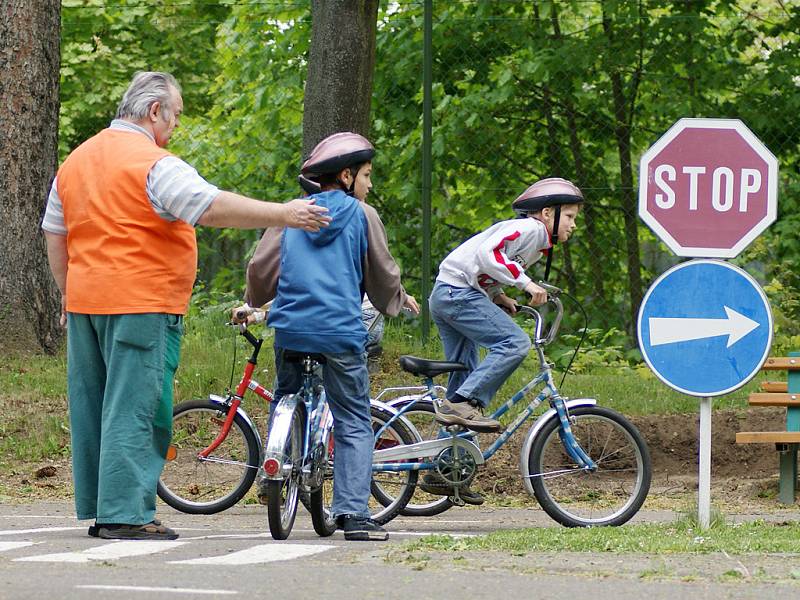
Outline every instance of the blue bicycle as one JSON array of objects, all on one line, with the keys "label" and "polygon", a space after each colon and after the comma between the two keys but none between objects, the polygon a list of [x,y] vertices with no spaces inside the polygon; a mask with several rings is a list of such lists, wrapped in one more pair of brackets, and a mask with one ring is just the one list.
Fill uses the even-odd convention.
[{"label": "blue bicycle", "polygon": [[[477,434],[456,426],[431,428],[432,433],[421,435],[422,425],[434,422],[434,403],[440,401],[433,378],[452,371],[453,363],[406,356],[400,358],[401,368],[422,378],[426,392],[393,402],[386,410],[389,414],[375,434],[378,441],[398,423],[412,428],[412,436],[424,441],[388,447],[375,446],[372,493],[380,507],[372,517],[384,523],[398,514],[433,515],[465,502],[459,496],[459,489],[470,483],[478,471],[534,413],[546,399],[551,407],[535,419],[522,445],[519,466],[525,488],[554,520],[566,526],[598,526],[621,525],[633,517],[642,505],[649,491],[652,470],[648,448],[640,433],[624,416],[613,410],[598,406],[596,400],[588,398],[568,399],[560,396],[543,349],[555,339],[563,316],[563,308],[557,287],[541,284],[547,289],[553,317],[546,333],[542,314],[534,308],[520,307],[518,313],[532,323],[532,350],[538,357],[539,371],[529,382],[490,416],[498,420],[520,402],[529,398],[540,385],[541,390],[485,450],[481,450]],[[424,496],[420,499],[414,492],[420,471],[436,471],[452,488],[452,496]],[[415,504],[408,504],[414,494]]]}]

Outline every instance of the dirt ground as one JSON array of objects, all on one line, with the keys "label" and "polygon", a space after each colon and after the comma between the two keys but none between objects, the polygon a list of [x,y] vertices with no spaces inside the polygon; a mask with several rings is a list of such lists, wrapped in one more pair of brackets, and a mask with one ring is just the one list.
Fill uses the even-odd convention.
[{"label": "dirt ground", "polygon": [[[712,503],[724,510],[748,511],[756,512],[780,508],[777,502],[778,478],[778,455],[771,444],[735,445],[735,434],[739,431],[777,431],[785,428],[785,413],[783,409],[758,408],[744,412],[714,411],[712,417]],[[654,473],[650,496],[645,507],[684,510],[690,508],[697,489],[699,414],[682,415],[650,415],[631,418],[646,440],[650,449]],[[0,501],[23,501],[71,497],[71,472],[68,458],[42,464],[20,464],[0,478]],[[487,495],[493,504],[510,505],[530,502],[523,488],[518,469],[519,454],[524,435],[517,434],[485,465],[473,486]]]}]

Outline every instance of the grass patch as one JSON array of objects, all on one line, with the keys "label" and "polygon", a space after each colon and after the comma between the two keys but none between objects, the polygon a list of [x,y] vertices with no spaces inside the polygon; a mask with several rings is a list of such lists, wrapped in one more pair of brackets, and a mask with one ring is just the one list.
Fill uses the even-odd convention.
[{"label": "grass patch", "polygon": [[[55,355],[0,355],[0,407],[4,415],[0,422],[0,457],[0,472],[13,460],[33,461],[69,455],[65,351]],[[207,397],[211,393],[223,395],[230,386],[237,384],[252,349],[235,329],[224,325],[234,302],[204,308],[194,305],[187,319],[181,359],[175,382],[175,402]],[[645,368],[639,367],[596,367],[567,377],[561,391],[568,397],[594,397],[602,404],[629,415],[697,412],[697,399],[671,391]],[[422,342],[415,322],[398,317],[387,321],[378,371],[371,375],[371,388],[374,395],[386,387],[420,385],[420,379],[400,370],[397,358],[403,354],[443,359],[441,343],[435,335],[426,343]],[[254,333],[266,337],[254,378],[266,387],[271,388],[274,380],[272,332],[263,326],[254,328]],[[498,404],[508,398],[525,384],[539,368],[535,356],[529,356],[503,387],[497,397]],[[748,386],[715,401],[715,408],[744,409],[747,395],[757,384],[752,381]],[[263,433],[267,417],[265,404],[254,395],[248,394],[243,405]],[[508,423],[523,406],[519,405],[503,418]],[[437,377],[437,384],[446,385],[447,377]]]},{"label": "grass patch", "polygon": [[686,519],[669,524],[652,524],[630,525],[614,528],[580,528],[572,529],[552,527],[501,531],[473,538],[453,538],[449,536],[428,536],[407,545],[406,550],[411,553],[440,552],[498,551],[506,553],[519,554],[534,552],[623,552],[657,554],[674,554],[679,553],[702,554],[725,551],[730,554],[771,553],[800,553],[800,523],[768,523],[761,521],[734,525],[719,524],[704,531],[699,530]]},{"label": "grass patch", "polygon": [[[232,384],[237,384],[252,349],[234,329],[225,325],[230,303],[203,309],[194,308],[187,319],[180,364],[175,381],[175,402],[205,397],[210,393],[222,394]],[[568,397],[594,397],[601,403],[628,415],[697,412],[697,399],[673,391],[653,376],[646,367],[598,369],[568,376],[560,390]],[[0,387],[7,396],[29,395],[33,397],[56,399],[66,397],[66,358],[64,351],[56,356],[34,355],[0,357]],[[402,353],[443,360],[442,344],[435,335],[424,345],[413,322],[399,318],[389,320],[386,327],[379,371],[371,375],[371,387],[374,394],[386,387],[421,384],[419,379],[400,370],[397,359]],[[272,387],[274,373],[271,331],[259,325],[253,332],[265,337],[256,378],[263,386]],[[539,370],[536,358],[531,354],[497,394],[497,403],[508,398],[524,385]],[[758,382],[752,382],[740,390],[715,400],[714,407],[718,409],[741,409],[745,407],[748,393],[756,389]],[[445,385],[447,377],[437,377],[437,383]],[[556,382],[561,385],[561,374],[557,373]]]}]

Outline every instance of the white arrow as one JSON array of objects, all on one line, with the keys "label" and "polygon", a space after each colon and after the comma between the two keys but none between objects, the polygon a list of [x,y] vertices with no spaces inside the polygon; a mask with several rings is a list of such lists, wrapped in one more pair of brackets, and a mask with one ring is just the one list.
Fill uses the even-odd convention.
[{"label": "white arrow", "polygon": [[650,344],[652,346],[707,338],[728,335],[727,347],[731,346],[758,327],[759,323],[750,319],[727,306],[723,306],[728,318],[717,319],[699,318],[649,318]]}]

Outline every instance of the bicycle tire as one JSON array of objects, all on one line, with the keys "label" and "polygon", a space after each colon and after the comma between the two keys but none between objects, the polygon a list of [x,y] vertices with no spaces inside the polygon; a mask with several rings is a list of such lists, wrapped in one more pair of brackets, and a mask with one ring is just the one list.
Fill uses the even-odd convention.
[{"label": "bicycle tire", "polygon": [[556,521],[567,527],[618,526],[632,518],[640,508],[649,492],[652,470],[648,448],[640,433],[624,416],[608,408],[593,406],[584,406],[570,410],[572,432],[579,444],[598,466],[594,473],[581,470],[565,452],[559,436],[560,422],[558,418],[551,418],[537,435],[528,456],[529,472],[533,475],[531,483],[536,499],[546,513]]},{"label": "bicycle tire", "polygon": [[329,537],[337,530],[336,520],[333,516],[331,511],[333,488],[333,459],[331,441],[333,437],[333,428],[331,427],[327,433],[328,438],[324,446],[325,465],[322,467],[325,471],[322,484],[315,490],[311,491],[308,504],[306,507],[311,515],[313,528],[320,537]]},{"label": "bicycle tire", "polygon": [[[420,441],[438,438],[440,426],[435,420],[435,410],[430,399],[423,400],[413,400],[394,406],[399,410],[404,408],[410,403],[414,405],[402,414],[412,423],[420,436]],[[428,517],[438,515],[454,506],[448,497],[429,494],[417,487],[411,499],[400,512],[400,516],[415,516]],[[389,506],[394,500],[381,486],[374,485],[372,489],[373,495],[382,506]]]},{"label": "bicycle tire", "polygon": [[[381,525],[387,523],[397,516],[410,500],[414,493],[419,471],[413,470],[393,472],[373,472],[371,484],[371,492],[374,499],[377,486],[385,487],[391,485],[391,492],[386,492],[394,501],[385,506],[377,502],[371,504],[372,519]],[[419,440],[400,420],[396,420],[389,425],[374,445],[377,450],[398,445],[405,445],[412,444]],[[376,434],[392,417],[392,413],[376,406],[370,406],[373,430]]]},{"label": "bicycle tire", "polygon": [[197,455],[217,437],[228,412],[227,408],[207,399],[197,399],[180,403],[174,407],[172,445],[176,452],[175,458],[166,462],[157,486],[158,496],[171,507],[188,514],[214,514],[232,507],[245,495],[252,485],[257,473],[259,458],[259,445],[256,435],[243,417],[237,412],[226,438],[208,459],[199,459]]},{"label": "bicycle tire", "polygon": [[[297,514],[303,453],[303,443],[305,419],[305,410],[302,404],[298,404],[295,408],[288,426],[290,431],[285,432],[285,444],[283,449],[284,461],[290,461],[291,470],[283,480],[267,480],[267,509],[269,529],[273,539],[284,540],[289,537]],[[283,432],[274,431],[271,435],[283,436]]]}]

